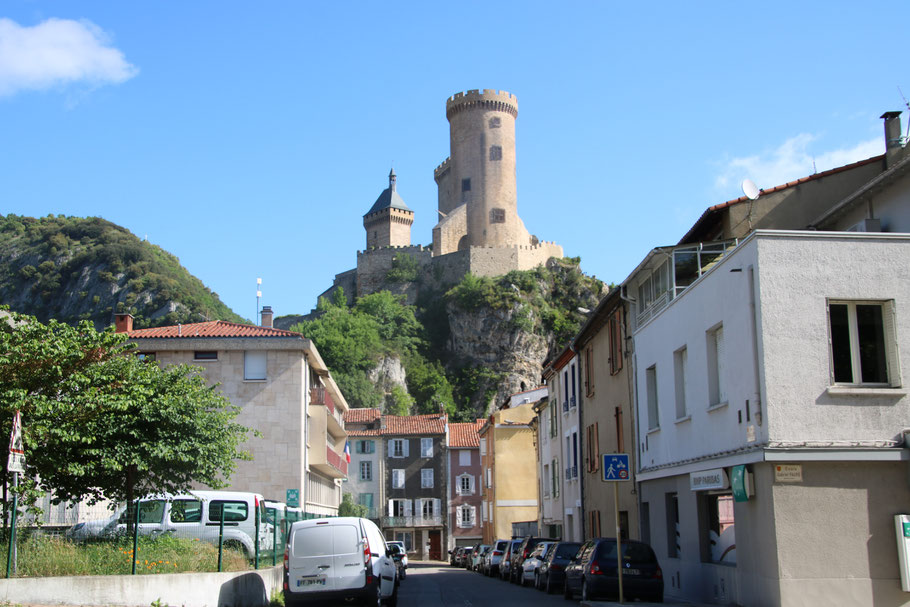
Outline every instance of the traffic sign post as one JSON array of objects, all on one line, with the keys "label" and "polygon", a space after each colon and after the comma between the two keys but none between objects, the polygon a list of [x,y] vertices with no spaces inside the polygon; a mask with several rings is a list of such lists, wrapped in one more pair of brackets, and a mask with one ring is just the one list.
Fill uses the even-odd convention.
[{"label": "traffic sign post", "polygon": [[621,532],[619,516],[619,488],[618,483],[631,480],[629,454],[616,453],[602,455],[602,481],[614,483],[614,499],[615,533],[617,545],[617,571],[619,595],[619,602],[624,603],[622,573],[622,553]]},{"label": "traffic sign post", "polygon": [[16,533],[18,502],[18,475],[25,472],[25,463],[24,444],[22,437],[21,413],[17,410],[14,415],[10,441],[8,463],[7,470],[13,473],[12,485],[13,491],[12,507],[10,525],[10,542],[8,551],[6,579],[17,572],[17,556]]}]

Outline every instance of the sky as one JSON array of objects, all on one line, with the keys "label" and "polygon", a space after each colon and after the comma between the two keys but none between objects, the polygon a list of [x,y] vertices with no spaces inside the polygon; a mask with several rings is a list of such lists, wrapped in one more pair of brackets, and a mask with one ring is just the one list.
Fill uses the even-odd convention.
[{"label": "sky", "polygon": [[366,246],[362,218],[396,171],[398,192],[415,214],[412,243],[430,244],[438,199],[432,170],[450,154],[444,101],[456,92],[485,88],[509,91],[519,98],[516,124],[518,211],[530,233],[562,245],[567,256],[580,256],[582,270],[607,282],[621,282],[652,248],[676,243],[708,207],[741,196],[744,178],[765,189],[884,152],[882,113],[899,110],[905,134],[910,83],[903,32],[910,15],[909,2],[550,2],[307,2],[163,1],[147,2],[4,0],[0,3],[0,214],[100,216],[171,252],[241,317],[257,318],[257,278],[262,278],[260,305],[270,305],[277,316],[307,313],[336,275],[356,266],[356,252]]}]

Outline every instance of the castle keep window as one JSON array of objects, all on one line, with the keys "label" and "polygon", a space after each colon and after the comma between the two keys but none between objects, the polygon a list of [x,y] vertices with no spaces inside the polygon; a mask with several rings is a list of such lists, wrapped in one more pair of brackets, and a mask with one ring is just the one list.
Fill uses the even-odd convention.
[{"label": "castle keep window", "polygon": [[502,208],[494,208],[490,210],[490,223],[505,223],[505,210]]},{"label": "castle keep window", "polygon": [[461,191],[463,192],[467,192],[471,190],[471,182],[470,178],[464,178],[466,179],[462,179]]},{"label": "castle keep window", "polygon": [[493,129],[494,128],[500,128],[501,126],[501,119],[498,117],[492,117],[489,121],[489,128]]},{"label": "castle keep window", "polygon": [[489,157],[490,161],[497,161],[502,159],[502,146],[490,146]]}]

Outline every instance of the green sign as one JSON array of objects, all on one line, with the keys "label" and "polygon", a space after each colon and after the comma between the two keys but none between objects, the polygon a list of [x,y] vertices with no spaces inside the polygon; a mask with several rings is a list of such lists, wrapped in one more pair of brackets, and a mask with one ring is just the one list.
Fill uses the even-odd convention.
[{"label": "green sign", "polygon": [[286,502],[288,507],[300,507],[299,489],[287,489],[286,494]]},{"label": "green sign", "polygon": [[743,502],[748,501],[750,494],[747,479],[747,473],[745,464],[732,467],[730,477],[733,496],[735,502]]},{"label": "green sign", "polygon": [[902,523],[903,531],[903,536],[906,537],[910,537],[910,522],[904,522]]}]

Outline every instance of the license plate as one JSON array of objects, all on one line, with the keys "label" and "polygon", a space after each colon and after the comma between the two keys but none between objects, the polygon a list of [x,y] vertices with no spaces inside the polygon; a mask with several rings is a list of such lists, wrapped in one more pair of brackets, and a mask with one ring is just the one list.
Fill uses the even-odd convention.
[{"label": "license plate", "polygon": [[314,576],[312,577],[308,577],[302,578],[297,580],[297,587],[305,587],[309,586],[320,585],[324,586],[326,582],[326,576]]},{"label": "license plate", "polygon": [[635,569],[628,568],[624,569],[623,568],[623,573],[629,575],[640,575],[640,572],[641,573],[639,569]]}]

